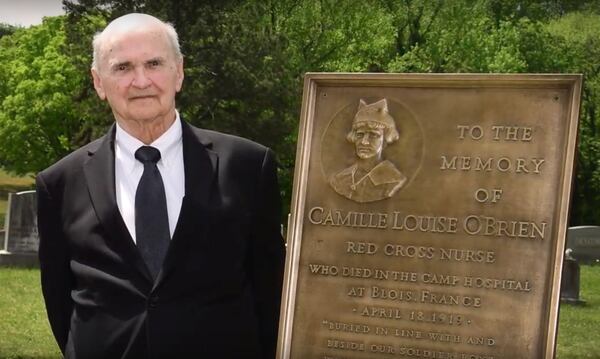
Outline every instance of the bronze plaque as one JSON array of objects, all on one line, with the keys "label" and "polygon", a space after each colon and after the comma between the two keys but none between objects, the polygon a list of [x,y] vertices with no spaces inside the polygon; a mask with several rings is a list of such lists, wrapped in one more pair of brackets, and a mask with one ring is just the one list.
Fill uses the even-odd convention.
[{"label": "bronze plaque", "polygon": [[423,358],[448,359],[554,358],[560,279],[575,150],[581,77],[577,75],[460,75],[324,74],[306,75],[288,239],[288,255],[278,357],[302,359]]}]

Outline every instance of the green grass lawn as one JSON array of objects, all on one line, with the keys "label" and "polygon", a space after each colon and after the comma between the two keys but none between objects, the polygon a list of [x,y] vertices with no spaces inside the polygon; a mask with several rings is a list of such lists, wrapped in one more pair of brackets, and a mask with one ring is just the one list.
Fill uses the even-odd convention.
[{"label": "green grass lawn", "polygon": [[[46,318],[39,283],[39,269],[24,269],[0,268],[0,283],[2,287],[0,294],[0,359],[23,359],[27,358],[40,359],[60,358],[60,353],[53,339]],[[580,306],[565,305],[561,307],[558,340],[558,359],[600,358],[600,266],[582,266],[581,277],[581,297],[586,301],[586,305]]]},{"label": "green grass lawn", "polygon": [[60,352],[52,337],[49,325],[47,321],[40,288],[38,269],[24,269],[0,268],[0,283],[2,287],[0,294],[0,359],[24,359],[28,358],[37,359],[61,358]]},{"label": "green grass lawn", "polygon": [[558,348],[558,359],[600,358],[600,265],[590,266],[581,265],[581,280],[580,298],[586,302],[583,306],[562,305],[559,317]]}]

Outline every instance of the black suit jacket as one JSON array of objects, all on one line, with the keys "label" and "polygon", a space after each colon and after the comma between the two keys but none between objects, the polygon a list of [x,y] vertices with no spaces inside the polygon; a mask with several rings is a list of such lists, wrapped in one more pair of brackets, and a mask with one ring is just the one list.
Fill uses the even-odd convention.
[{"label": "black suit jacket", "polygon": [[162,270],[154,283],[127,229],[116,204],[114,170],[114,125],[107,135],[74,152],[38,175],[37,180],[40,245],[39,252],[42,287],[50,324],[57,341],[66,358],[86,359],[103,358],[273,358],[275,350],[281,291],[284,251],[280,230],[280,200],[276,176],[276,165],[271,151],[263,146],[237,137],[195,128],[182,121],[182,133],[185,176],[185,194],[179,219]]}]

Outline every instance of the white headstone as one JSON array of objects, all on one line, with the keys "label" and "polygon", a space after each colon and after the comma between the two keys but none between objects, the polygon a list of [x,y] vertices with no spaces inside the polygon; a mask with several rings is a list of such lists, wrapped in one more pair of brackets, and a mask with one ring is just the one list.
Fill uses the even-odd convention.
[{"label": "white headstone", "polygon": [[35,191],[24,191],[16,193],[10,193],[8,200],[8,209],[5,221],[5,250],[10,253],[35,253],[38,251],[39,241],[37,226],[37,204]]}]

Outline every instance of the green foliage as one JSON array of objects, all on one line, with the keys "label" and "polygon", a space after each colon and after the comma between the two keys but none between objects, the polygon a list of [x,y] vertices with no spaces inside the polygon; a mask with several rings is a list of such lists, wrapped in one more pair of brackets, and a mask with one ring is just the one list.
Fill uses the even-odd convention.
[{"label": "green foliage", "polygon": [[569,54],[562,67],[565,71],[583,73],[585,78],[581,106],[579,141],[574,199],[571,218],[572,225],[595,224],[600,223],[600,209],[597,204],[600,200],[600,57],[600,15],[592,13],[573,12],[548,23],[547,28],[549,32],[563,39],[563,54]]},{"label": "green foliage", "polygon": [[64,29],[64,17],[45,18],[43,25],[17,30],[14,34],[0,38],[0,46],[5,50],[0,55],[0,99],[2,106],[0,111],[0,163],[4,167],[20,174],[37,171],[58,158],[65,155],[74,149],[72,141],[79,128],[78,114],[73,111],[72,102],[72,94],[79,87],[84,75],[77,71],[62,51],[65,42]]},{"label": "green foliage", "polygon": [[287,44],[286,53],[287,61],[297,77],[308,71],[336,71],[341,72],[380,71],[389,59],[389,55],[394,45],[394,29],[391,15],[386,13],[382,7],[373,2],[351,0],[342,2],[333,0],[324,0],[320,1],[292,1],[282,2],[279,11],[277,27]]},{"label": "green foliage", "polygon": [[65,31],[66,41],[63,52],[78,73],[83,75],[80,84],[72,94],[71,101],[74,111],[79,117],[79,125],[77,134],[72,140],[74,147],[77,148],[104,134],[106,130],[114,121],[109,107],[97,97],[90,72],[92,58],[92,41],[94,34],[106,26],[105,14],[100,11],[91,11],[86,13],[70,13],[65,20]]},{"label": "green foliage", "polygon": [[388,70],[396,72],[416,71],[423,72],[521,72],[527,65],[519,52],[520,35],[519,28],[509,23],[503,22],[496,26],[492,20],[483,16],[471,16],[482,10],[474,7],[470,13],[462,12],[460,7],[446,7],[434,21],[432,28],[423,38],[421,42],[417,44],[408,52],[399,55],[389,65]]},{"label": "green foliage", "polygon": [[13,34],[18,28],[18,27],[9,24],[1,23],[0,24],[0,38],[2,38],[4,36]]},{"label": "green foliage", "polygon": [[[555,44],[556,40],[549,33],[545,32],[540,23],[525,17],[507,20],[498,20],[490,16],[490,4],[486,1],[470,1],[466,0],[453,2],[437,9],[423,26],[427,27],[426,31],[415,29],[411,30],[419,33],[418,40],[406,51],[397,53],[396,57],[388,65],[387,70],[391,72],[444,72],[503,73],[526,72],[555,72],[561,69],[560,64],[554,57],[562,52]],[[410,23],[415,21],[405,20]]]}]

